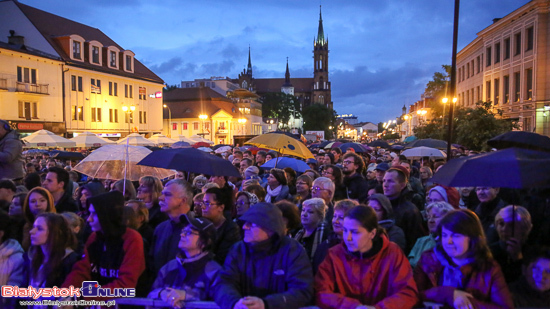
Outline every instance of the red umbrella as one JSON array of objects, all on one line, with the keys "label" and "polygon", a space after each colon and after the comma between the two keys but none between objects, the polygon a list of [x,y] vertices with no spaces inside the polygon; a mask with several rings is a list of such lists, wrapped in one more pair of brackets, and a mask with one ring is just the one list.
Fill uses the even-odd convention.
[{"label": "red umbrella", "polygon": [[199,142],[191,146],[194,148],[205,147],[210,147],[210,144],[209,144],[205,142]]}]

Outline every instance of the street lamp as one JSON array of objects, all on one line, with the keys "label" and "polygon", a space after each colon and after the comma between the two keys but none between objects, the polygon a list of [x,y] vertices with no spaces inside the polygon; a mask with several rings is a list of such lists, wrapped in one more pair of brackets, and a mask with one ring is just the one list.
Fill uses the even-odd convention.
[{"label": "street lamp", "polygon": [[171,109],[165,104],[164,103],[163,107],[168,109],[169,113],[169,118],[168,131],[168,135],[169,133],[168,137],[171,137],[172,126],[171,121]]},{"label": "street lamp", "polygon": [[245,125],[247,121],[247,119],[243,118],[239,118],[238,121],[241,125],[242,123],[243,129],[243,135],[246,135],[246,129]]},{"label": "street lamp", "polygon": [[122,109],[127,115],[128,125],[129,131],[129,135],[131,132],[131,126],[132,116],[135,109],[135,107],[134,105],[128,106],[124,105],[123,104]]},{"label": "street lamp", "polygon": [[201,135],[204,139],[203,126],[203,122],[207,120],[208,118],[208,116],[204,114],[200,114],[199,117],[199,118],[201,121]]}]

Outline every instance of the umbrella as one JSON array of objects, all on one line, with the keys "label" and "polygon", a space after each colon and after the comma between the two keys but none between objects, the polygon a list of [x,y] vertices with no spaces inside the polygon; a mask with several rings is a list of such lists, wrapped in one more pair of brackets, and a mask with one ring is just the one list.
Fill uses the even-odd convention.
[{"label": "umbrella", "polygon": [[232,147],[231,145],[223,144],[217,144],[219,145],[212,146],[213,151],[214,150],[217,150],[218,148],[227,146]]},{"label": "umbrella", "polygon": [[409,136],[403,140],[405,141],[403,142],[407,143],[412,142],[418,139],[417,138],[416,136]]},{"label": "umbrella", "polygon": [[78,164],[74,168],[74,170],[94,178],[119,180],[124,178],[126,172],[126,179],[133,181],[137,181],[143,176],[154,176],[160,179],[166,178],[175,174],[175,172],[166,169],[137,165],[138,162],[149,154],[162,152],[162,150],[153,152],[145,147],[138,146],[116,145],[107,145],[99,148],[94,151]]},{"label": "umbrella", "polygon": [[318,148],[323,149],[324,149],[325,146],[330,143],[334,141],[327,141],[329,140],[321,142],[318,146]]},{"label": "umbrella", "polygon": [[174,140],[162,134],[154,134],[153,136],[148,139],[148,140],[153,142],[156,145],[162,146],[167,145],[171,145],[177,141],[175,140]]},{"label": "umbrella", "polygon": [[36,147],[64,147],[62,148],[77,147],[75,142],[57,135],[52,132],[45,130],[39,130],[26,137],[22,139],[26,145],[22,146],[27,148]]},{"label": "umbrella", "polygon": [[550,184],[550,157],[547,152],[516,148],[509,148],[498,151],[487,153],[469,157],[463,157],[451,160],[443,166],[431,179],[432,182],[455,187],[479,186],[494,187],[517,188],[525,188],[548,187]]},{"label": "umbrella", "polygon": [[375,140],[367,144],[368,146],[373,147],[389,148],[390,147],[388,143],[386,141],[382,140]]},{"label": "umbrella", "polygon": [[447,149],[447,142],[442,140],[427,138],[429,139],[418,139],[406,145],[405,148],[411,148],[423,146],[426,147],[435,148],[445,150]]},{"label": "umbrella", "polygon": [[82,147],[86,148],[95,147],[99,147],[110,144],[116,144],[116,142],[100,137],[95,134],[91,132],[84,132],[75,137],[70,139],[76,143],[76,147]]},{"label": "umbrella", "polygon": [[137,133],[134,133],[130,134],[124,138],[117,141],[117,144],[121,145],[125,145],[127,144],[133,146],[155,146],[155,143],[145,138],[139,134]]},{"label": "umbrella", "polygon": [[201,151],[206,152],[208,153],[213,151],[211,148],[207,147],[198,147],[200,148],[196,148]]},{"label": "umbrella", "polygon": [[232,176],[239,177],[240,174],[236,167],[230,162],[221,158],[193,148],[180,148],[178,149],[172,149],[156,151],[150,154],[138,163],[140,165],[151,166],[190,172],[195,173],[201,173],[209,175],[222,176]]},{"label": "umbrella", "polygon": [[550,151],[550,138],[546,136],[535,133],[524,131],[510,131],[503,134],[497,136],[489,140],[487,144],[491,147],[499,149],[514,147],[544,151]]},{"label": "umbrella", "polygon": [[28,155],[48,153],[48,151],[47,150],[39,149],[28,149],[30,150],[23,151],[22,154],[24,155]]},{"label": "umbrella", "polygon": [[222,147],[216,147],[218,148],[214,149],[215,153],[222,153],[233,150],[231,146],[224,146]]},{"label": "umbrella", "polygon": [[206,139],[198,135],[194,135],[190,137],[192,138],[191,139],[196,141],[198,142],[202,142],[206,143],[210,145],[213,145],[214,143],[213,141]]},{"label": "umbrella", "polygon": [[197,142],[191,146],[195,148],[204,147],[209,147],[210,145],[209,143],[201,142]]},{"label": "umbrella", "polygon": [[359,144],[352,142],[347,142],[349,143],[344,143],[338,146],[342,151],[343,152],[345,152],[350,148],[354,149],[356,153],[362,153],[367,151]]},{"label": "umbrella", "polygon": [[52,155],[52,158],[66,160],[80,160],[84,159],[84,155],[82,153],[78,152],[72,152],[60,151],[62,152],[58,152]]},{"label": "umbrella", "polygon": [[408,158],[421,158],[425,157],[436,158],[446,158],[446,154],[442,151],[438,149],[421,146],[419,147],[411,148],[404,151],[403,151],[402,155],[403,155]]},{"label": "umbrella", "polygon": [[190,147],[190,144],[186,142],[182,141],[178,141],[176,142],[170,146],[172,147],[170,148],[181,148]]},{"label": "umbrella", "polygon": [[303,161],[298,159],[287,157],[280,157],[282,158],[273,159],[268,161],[262,165],[260,166],[263,168],[271,169],[272,168],[278,168],[282,169],[287,167],[291,168],[297,172],[302,173],[311,168]]},{"label": "umbrella", "polygon": [[196,142],[197,144],[197,141],[188,137],[181,135],[179,135],[178,138],[179,141],[182,141],[187,143],[191,145],[195,144]]},{"label": "umbrella", "polygon": [[325,145],[324,149],[331,149],[336,148],[343,144],[343,142],[336,141],[332,141],[334,142],[331,142],[326,145]]},{"label": "umbrella", "polygon": [[290,155],[307,159],[310,158],[314,158],[310,150],[300,141],[286,135],[282,134],[270,133],[272,134],[264,134],[253,138],[245,143],[256,146],[262,148],[266,148],[271,150],[275,150],[283,154]]},{"label": "umbrella", "polygon": [[395,150],[403,150],[404,148],[404,146],[402,145],[396,144],[394,144],[390,146],[390,149]]}]

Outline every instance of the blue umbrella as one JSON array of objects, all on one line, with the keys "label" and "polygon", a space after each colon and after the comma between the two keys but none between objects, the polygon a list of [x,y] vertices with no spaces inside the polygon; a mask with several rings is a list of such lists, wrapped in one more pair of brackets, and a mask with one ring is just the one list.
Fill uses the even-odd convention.
[{"label": "blue umbrella", "polygon": [[502,150],[473,156],[454,159],[445,164],[431,179],[432,182],[455,187],[479,186],[494,187],[517,188],[529,188],[546,187],[550,186],[550,155],[546,152],[516,148],[509,148]]},{"label": "blue umbrella", "polygon": [[355,152],[359,153],[366,152],[365,148],[364,148],[359,144],[351,142],[347,142],[349,143],[345,143],[338,146],[342,151],[342,152],[346,152],[348,148],[351,148],[355,150]]},{"label": "blue umbrella", "polygon": [[395,150],[403,150],[404,148],[404,146],[402,145],[394,145],[396,144],[392,145],[391,144],[390,149]]},{"label": "blue umbrella", "polygon": [[443,150],[447,150],[447,142],[442,140],[427,138],[429,139],[418,139],[405,145],[405,148],[411,148],[425,146],[423,147],[435,148]]},{"label": "blue umbrella", "polygon": [[201,173],[209,175],[222,176],[232,176],[239,177],[240,174],[236,167],[230,162],[226,160],[191,147],[189,148],[183,148],[162,150],[154,151],[141,160],[137,165],[141,165],[171,169],[196,173]]},{"label": "blue umbrella", "polygon": [[307,170],[311,168],[303,161],[298,159],[287,157],[281,157],[283,158],[278,158],[270,160],[265,163],[260,167],[269,169],[274,168],[278,168],[282,169],[288,167],[294,169],[296,172],[301,173],[305,172]]},{"label": "blue umbrella", "polygon": [[550,151],[550,137],[539,134],[525,131],[510,131],[503,134],[497,136],[486,142],[491,147],[499,149],[514,147],[544,151]]},{"label": "blue umbrella", "polygon": [[325,146],[334,141],[326,140],[328,141],[325,141],[321,142],[318,146],[318,148],[323,149],[324,149]]},{"label": "blue umbrella", "polygon": [[407,143],[415,141],[417,138],[416,136],[407,136],[409,137],[405,138],[404,142]]}]

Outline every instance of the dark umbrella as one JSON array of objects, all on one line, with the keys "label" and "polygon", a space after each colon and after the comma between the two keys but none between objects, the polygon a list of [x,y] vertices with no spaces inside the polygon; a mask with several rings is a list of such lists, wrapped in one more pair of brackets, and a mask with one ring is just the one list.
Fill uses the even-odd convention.
[{"label": "dark umbrella", "polygon": [[513,147],[545,151],[550,151],[550,137],[549,137],[535,133],[523,131],[510,131],[503,134],[497,136],[489,140],[487,144],[491,147],[499,149],[503,149]]},{"label": "dark umbrella", "polygon": [[236,167],[228,161],[191,147],[189,148],[183,148],[163,150],[156,151],[151,153],[141,160],[137,165],[143,165],[196,173],[201,173],[209,175],[222,176],[232,176],[239,177],[240,174]]},{"label": "dark umbrella", "polygon": [[211,150],[216,150],[221,147],[227,146],[231,146],[232,148],[232,145],[223,144],[219,144],[211,147],[213,149]]},{"label": "dark umbrella", "polygon": [[334,141],[326,140],[328,141],[325,141],[321,142],[318,146],[318,148],[322,149],[330,143]]},{"label": "dark umbrella", "polygon": [[191,147],[189,143],[182,141],[178,141],[171,145],[171,148],[178,148]]},{"label": "dark umbrella", "polygon": [[393,144],[395,145],[391,145],[390,148],[393,150],[403,150],[405,147],[403,145]]},{"label": "dark umbrella", "polygon": [[419,139],[409,143],[404,147],[407,148],[411,148],[424,146],[423,147],[435,148],[443,150],[447,150],[447,142],[442,140],[427,138],[429,139]]},{"label": "dark umbrella", "polygon": [[56,159],[67,160],[80,160],[84,159],[84,155],[82,153],[78,152],[71,152],[61,151],[53,154],[51,157]]},{"label": "dark umbrella", "polygon": [[373,147],[389,148],[390,147],[388,143],[386,141],[382,140],[375,140],[367,144],[368,146]]},{"label": "dark umbrella", "polygon": [[356,153],[360,153],[367,152],[361,145],[356,143],[350,142],[346,143],[345,143],[338,146],[342,151],[342,152],[346,152],[348,150],[346,149],[352,148],[354,149]]},{"label": "dark umbrella", "polygon": [[297,172],[302,173],[311,168],[303,161],[298,159],[287,157],[283,157],[281,158],[273,159],[268,161],[261,166],[263,168],[270,169],[276,167],[282,169],[289,167],[296,171]]},{"label": "dark umbrella", "polygon": [[516,148],[509,148],[502,150],[473,156],[454,159],[445,164],[431,179],[432,182],[454,187],[464,187],[479,186],[513,188],[531,188],[546,187],[550,186],[550,155],[546,152]]}]

